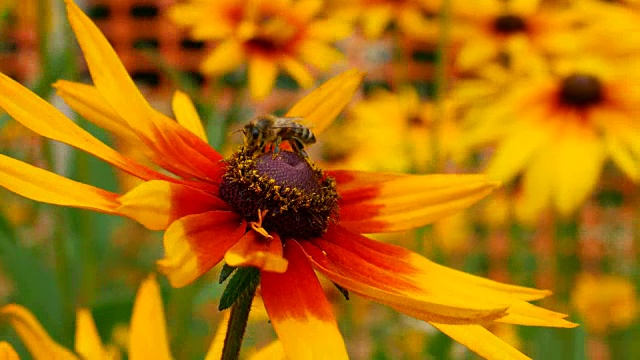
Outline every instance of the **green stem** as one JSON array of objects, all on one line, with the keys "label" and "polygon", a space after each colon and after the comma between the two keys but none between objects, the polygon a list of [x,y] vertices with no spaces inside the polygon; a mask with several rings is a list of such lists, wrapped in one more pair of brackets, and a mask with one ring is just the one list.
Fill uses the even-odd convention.
[{"label": "green stem", "polygon": [[229,323],[228,321],[227,333],[225,338],[223,351],[221,359],[224,360],[238,360],[241,346],[248,320],[249,315],[253,299],[255,295],[257,287],[259,283],[259,273],[254,278],[255,280],[250,283],[245,289],[243,293],[239,296],[232,308]]}]

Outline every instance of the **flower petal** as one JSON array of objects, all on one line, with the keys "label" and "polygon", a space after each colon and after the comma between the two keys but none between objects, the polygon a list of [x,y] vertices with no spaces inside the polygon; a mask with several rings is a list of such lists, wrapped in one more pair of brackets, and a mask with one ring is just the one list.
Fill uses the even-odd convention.
[{"label": "flower petal", "polygon": [[11,304],[0,308],[0,317],[7,319],[14,328],[34,359],[39,360],[51,359],[52,358],[63,360],[72,359],[77,360],[78,358],[69,350],[56,343],[47,333],[35,317],[25,308],[16,304]]},{"label": "flower petal", "polygon": [[116,215],[119,204],[117,199],[119,195],[78,182],[69,179],[48,171],[0,154],[0,185],[15,193],[33,200],[53,204],[87,209]]},{"label": "flower petal", "polygon": [[156,359],[160,360],[165,359],[172,359],[169,347],[168,336],[166,328],[165,315],[159,286],[153,274],[143,281],[138,290],[134,304],[131,321],[131,326],[129,342],[129,358],[133,360]]},{"label": "flower petal", "polygon": [[[294,241],[288,241],[284,248],[284,254],[289,263],[287,271],[281,274],[270,272],[261,272],[261,283],[262,295],[267,312],[278,336],[282,342],[288,358],[297,359],[308,359],[320,357],[328,359],[348,359],[345,345],[332,312],[331,306],[327,300],[318,279],[299,244]],[[309,336],[300,336],[305,333]]]},{"label": "flower petal", "polygon": [[330,125],[351,100],[351,99],[363,80],[364,72],[353,69],[344,72],[327,81],[322,85],[307,95],[299,101],[287,112],[286,116],[291,117],[300,117],[304,118],[303,123],[313,129],[314,134],[317,136]]},{"label": "flower petal", "polygon": [[287,57],[282,60],[282,65],[286,72],[295,79],[298,84],[303,88],[307,88],[313,85],[313,77],[308,69],[301,63],[296,59],[292,57]]},{"label": "flower petal", "polygon": [[[339,227],[330,227],[323,238],[300,242],[316,269],[334,282],[349,290],[375,300],[403,312],[426,321],[437,321],[443,323],[467,324],[494,320],[506,314],[507,306],[492,304],[479,298],[471,302],[468,296],[461,298],[456,296],[461,292],[452,289],[451,279],[430,278],[426,283],[422,277],[426,272],[412,264],[394,256],[366,247],[375,242]],[[397,247],[387,245],[383,248],[400,256],[410,251]],[[444,283],[448,287],[440,291],[440,282]]]},{"label": "flower petal", "polygon": [[261,99],[268,95],[274,86],[276,78],[278,74],[278,67],[274,60],[267,57],[259,56],[253,56],[249,61],[249,72],[248,70],[249,85],[251,90],[251,94],[257,99]]},{"label": "flower petal", "polygon": [[337,180],[340,197],[340,224],[354,232],[365,233],[373,233],[406,230],[420,227],[455,213],[470,206],[493,191],[499,184],[483,175],[411,175],[337,170],[326,172]]},{"label": "flower petal", "polygon": [[283,360],[287,359],[285,351],[282,342],[278,340],[276,340],[259,349],[248,357],[249,360]]},{"label": "flower petal", "polygon": [[4,341],[0,341],[0,359],[5,360],[20,360],[19,356],[18,355],[13,348],[8,342]]},{"label": "flower petal", "polygon": [[432,323],[432,325],[446,334],[456,341],[464,345],[470,350],[487,359],[531,359],[501,339],[480,325],[458,325],[440,324]]},{"label": "flower petal", "polygon": [[574,211],[589,195],[593,191],[603,166],[605,158],[605,150],[597,134],[591,129],[587,129],[582,126],[573,126],[573,129],[566,129],[566,133],[555,144],[555,173],[554,190],[555,204],[562,215],[567,215]]},{"label": "flower petal", "polygon": [[78,310],[76,316],[75,351],[85,359],[109,359],[111,355],[104,347],[101,340],[90,311],[84,308]]},{"label": "flower petal", "polygon": [[0,106],[17,121],[33,131],[45,137],[65,143],[87,152],[133,175],[143,179],[149,179],[157,177],[158,173],[147,168],[120,154],[97,139],[74,123],[53,106],[33,93],[29,90],[0,72]]},{"label": "flower petal", "polygon": [[193,103],[186,93],[177,90],[174,94],[172,102],[172,108],[178,123],[205,142],[208,142],[206,133],[201,120]]},{"label": "flower petal", "polygon": [[244,52],[240,44],[237,40],[231,39],[218,44],[213,50],[205,59],[201,64],[200,68],[203,73],[217,75],[229,72],[240,66],[245,59]]},{"label": "flower petal", "polygon": [[113,49],[100,31],[72,0],[66,0],[69,20],[84,54],[96,88],[105,100],[127,123],[145,145],[159,156],[155,158],[159,165],[185,178],[194,177],[205,180],[218,178],[221,170],[216,163],[221,160],[222,156],[196,136],[175,122],[151,108],[135,85]]},{"label": "flower petal", "polygon": [[282,242],[277,234],[273,234],[273,239],[266,238],[254,231],[249,231],[230,249],[226,253],[224,258],[227,265],[236,267],[241,266],[254,266],[264,271],[282,273],[286,271],[289,262],[283,258],[283,253]]},{"label": "flower petal", "polygon": [[104,129],[121,139],[134,143],[139,141],[138,137],[128,125],[106,102],[94,86],[86,84],[62,80],[58,80],[53,86],[57,89],[56,93],[76,112],[87,120]]},{"label": "flower petal", "polygon": [[128,216],[152,230],[164,230],[174,221],[185,216],[215,210],[229,210],[228,206],[223,200],[206,192],[187,186],[165,181],[156,180],[144,182],[118,199],[121,204],[117,209],[118,213]]},{"label": "flower petal", "polygon": [[225,254],[245,233],[246,225],[236,213],[228,211],[210,211],[205,213],[186,216],[172,223],[167,229],[164,235],[165,258],[157,262],[160,271],[168,277],[173,287],[181,287],[187,285],[206,272],[222,260]]}]

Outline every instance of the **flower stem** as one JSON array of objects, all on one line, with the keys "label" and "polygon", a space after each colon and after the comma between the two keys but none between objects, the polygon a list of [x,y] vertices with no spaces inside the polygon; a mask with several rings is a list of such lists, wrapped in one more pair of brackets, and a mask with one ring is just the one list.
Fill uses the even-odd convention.
[{"label": "flower stem", "polygon": [[241,346],[248,320],[249,315],[253,299],[255,295],[257,287],[259,283],[260,275],[259,270],[252,268],[251,270],[255,272],[249,285],[244,290],[233,305],[228,325],[221,360],[238,360]]}]

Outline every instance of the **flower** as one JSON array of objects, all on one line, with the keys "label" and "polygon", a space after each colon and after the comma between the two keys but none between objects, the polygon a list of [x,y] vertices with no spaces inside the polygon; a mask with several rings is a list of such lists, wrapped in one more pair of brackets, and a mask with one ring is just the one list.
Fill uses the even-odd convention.
[{"label": "flower", "polygon": [[0,341],[0,359],[7,360],[19,360],[19,356],[18,355],[10,344],[4,341]]},{"label": "flower", "polygon": [[482,0],[474,3],[473,7],[464,2],[455,2],[452,9],[453,21],[453,26],[459,28],[460,34],[459,38],[463,40],[456,58],[456,63],[459,68],[464,71],[476,69],[489,62],[494,60],[516,56],[519,50],[523,48],[542,54],[557,53],[563,53],[573,51],[578,38],[574,30],[580,17],[580,13],[538,0],[514,0],[506,2],[501,0]]},{"label": "flower", "polygon": [[477,144],[485,142],[497,143],[497,147],[486,169],[488,175],[507,182],[522,174],[522,182],[516,212],[522,220],[531,222],[536,219],[538,214],[551,205],[563,215],[570,215],[594,190],[605,161],[609,158],[632,180],[637,181],[640,177],[640,127],[635,120],[640,116],[640,110],[636,105],[640,99],[640,93],[637,89],[640,79],[632,70],[637,65],[632,61],[608,61],[600,57],[583,55],[578,58],[568,57],[538,75],[514,80],[509,90],[480,106],[480,110],[474,112],[476,119],[467,136],[469,142]]},{"label": "flower", "polygon": [[593,274],[585,273],[578,276],[575,286],[571,294],[571,301],[574,307],[583,319],[588,330],[597,334],[603,334],[615,330],[627,328],[636,320],[638,313],[638,303],[633,283],[624,277],[613,275]]},{"label": "flower", "polygon": [[[55,342],[29,310],[17,304],[9,304],[0,308],[0,319],[6,319],[15,329],[34,359],[98,359],[119,359],[117,348],[103,345],[98,333],[90,311],[85,308],[78,309],[76,317],[75,352],[70,350]],[[140,286],[134,303],[129,336],[129,358],[152,359],[167,359],[171,358],[161,295],[159,286],[154,276],[149,276]]]},{"label": "flower", "polygon": [[424,14],[433,13],[440,7],[440,1],[426,0],[405,0],[401,1],[387,0],[345,0],[330,2],[329,11],[339,17],[360,23],[364,34],[367,38],[374,39],[381,37],[390,25],[396,25],[402,33],[413,38],[425,39],[435,39],[437,32],[437,25]]},{"label": "flower", "polygon": [[191,1],[173,6],[169,11],[169,17],[180,26],[191,28],[191,35],[195,40],[210,41],[216,42],[215,48],[201,64],[201,71],[207,74],[220,75],[239,67],[247,61],[249,85],[254,98],[264,98],[273,87],[279,68],[283,69],[303,87],[310,87],[313,82],[313,76],[305,65],[310,65],[325,71],[342,59],[342,54],[329,44],[350,35],[350,24],[330,18],[319,18],[324,3],[320,0],[257,0],[253,1],[231,0],[208,0],[206,1]]},{"label": "flower", "polygon": [[[270,319],[288,357],[305,358],[315,354],[346,359],[346,347],[314,269],[342,287],[429,323],[484,357],[525,357],[483,327],[493,322],[539,326],[572,327],[576,325],[563,319],[564,315],[540,308],[528,302],[550,295],[548,291],[503,284],[446,268],[406,249],[374,241],[360,234],[412,229],[463,209],[490,193],[498,184],[481,175],[412,175],[336,170],[324,172],[297,154],[283,149],[276,155],[245,146],[226,160],[196,134],[201,134],[198,118],[187,98],[179,95],[173,105],[178,123],[157,112],[146,102],[103,35],[71,0],[66,1],[69,19],[87,61],[94,85],[58,82],[59,93],[71,106],[89,120],[107,127],[123,138],[136,138],[146,155],[167,172],[160,172],[131,161],[97,140],[36,95],[4,75],[0,75],[0,106],[19,122],[42,135],[72,145],[146,181],[123,196],[74,181],[0,154],[0,186],[37,201],[131,217],[152,230],[164,230],[165,257],[157,263],[174,287],[187,285],[224,259],[229,266],[252,266],[260,269],[261,294]],[[286,115],[305,119],[319,135],[346,105],[362,79],[361,73],[352,69],[332,79],[297,103]]]}]

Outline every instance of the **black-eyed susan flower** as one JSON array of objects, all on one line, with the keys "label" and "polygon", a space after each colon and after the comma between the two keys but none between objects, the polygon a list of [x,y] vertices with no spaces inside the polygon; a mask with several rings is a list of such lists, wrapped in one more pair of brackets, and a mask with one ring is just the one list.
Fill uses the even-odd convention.
[{"label": "black-eyed susan flower", "polygon": [[452,9],[453,15],[453,26],[459,28],[461,43],[455,60],[457,66],[464,71],[476,69],[491,61],[507,59],[514,55],[523,48],[539,54],[560,53],[575,51],[577,35],[574,30],[581,14],[563,8],[552,2],[545,2],[538,0],[484,0],[474,2],[473,6],[469,6],[466,2],[456,1]]},{"label": "black-eyed susan flower", "polygon": [[401,1],[387,0],[353,0],[341,1],[331,1],[329,7],[331,12],[342,18],[359,23],[365,36],[372,39],[379,38],[391,25],[395,26],[405,35],[423,40],[434,39],[437,32],[437,25],[429,14],[434,15],[440,5],[441,0],[405,0]]},{"label": "black-eyed susan flower", "polygon": [[[120,359],[119,352],[116,347],[103,344],[90,311],[84,308],[78,310],[76,316],[75,346],[73,351],[64,347],[53,340],[31,312],[22,306],[15,304],[9,304],[0,308],[0,321],[6,321],[11,324],[34,359],[38,360],[43,359],[75,360],[80,359]],[[150,276],[140,286],[135,299],[130,326],[128,345],[128,353],[130,359],[171,359],[162,300],[159,286],[154,276]]]},{"label": "black-eyed susan flower", "polygon": [[[123,138],[135,139],[153,162],[166,171],[161,172],[131,161],[97,140],[39,97],[4,75],[0,75],[0,107],[24,125],[42,135],[82,149],[145,181],[123,196],[74,181],[0,154],[0,185],[33,200],[131,217],[151,229],[164,231],[165,257],[157,265],[175,287],[187,285],[224,259],[228,265],[259,268],[261,293],[268,315],[289,358],[308,358],[321,353],[324,357],[347,358],[346,348],[314,269],[343,288],[430,323],[484,357],[525,357],[485,329],[484,325],[494,322],[539,326],[574,327],[562,315],[528,303],[549,295],[548,291],[503,284],[446,268],[406,249],[374,241],[360,234],[403,230],[418,227],[465,208],[488,194],[497,185],[482,175],[412,175],[339,170],[323,171],[295,153],[282,149],[279,154],[263,153],[243,147],[226,160],[203,140],[199,121],[187,97],[180,97],[173,103],[178,123],[157,112],[146,102],[103,35],[71,0],[67,1],[69,19],[83,51],[95,85],[60,82],[56,85],[70,105],[89,120],[103,125]],[[329,81],[296,104],[286,116],[304,118],[319,135],[348,103],[363,77],[359,71],[348,71]]]},{"label": "black-eyed susan flower", "polygon": [[330,44],[349,35],[351,28],[349,24],[336,19],[320,17],[324,4],[321,0],[260,0],[251,1],[231,0],[211,0],[209,1],[191,1],[175,5],[169,12],[170,18],[178,25],[189,28],[194,39],[215,42],[215,47],[201,65],[201,71],[206,74],[217,75],[223,74],[247,64],[249,84],[252,94],[257,98],[262,98],[270,92],[281,69],[288,73],[303,87],[310,87],[314,81],[309,65],[325,71],[342,59],[342,54]]},{"label": "black-eyed susan flower", "polygon": [[491,176],[507,182],[522,174],[521,191],[516,211],[523,220],[532,221],[542,211],[551,205],[563,215],[571,214],[593,192],[606,159],[610,159],[632,180],[637,181],[640,176],[640,128],[638,124],[640,93],[637,89],[640,79],[635,71],[636,66],[633,61],[614,62],[591,56],[584,56],[580,58],[566,58],[547,71],[534,76],[513,81],[509,90],[480,107],[468,136],[471,142],[494,142],[498,145],[486,171]]},{"label": "black-eyed susan flower", "polygon": [[588,330],[596,334],[604,334],[631,326],[638,317],[639,311],[638,302],[634,285],[629,279],[622,276],[615,275],[583,273],[579,275],[571,294],[571,301],[574,307],[583,319]]}]

